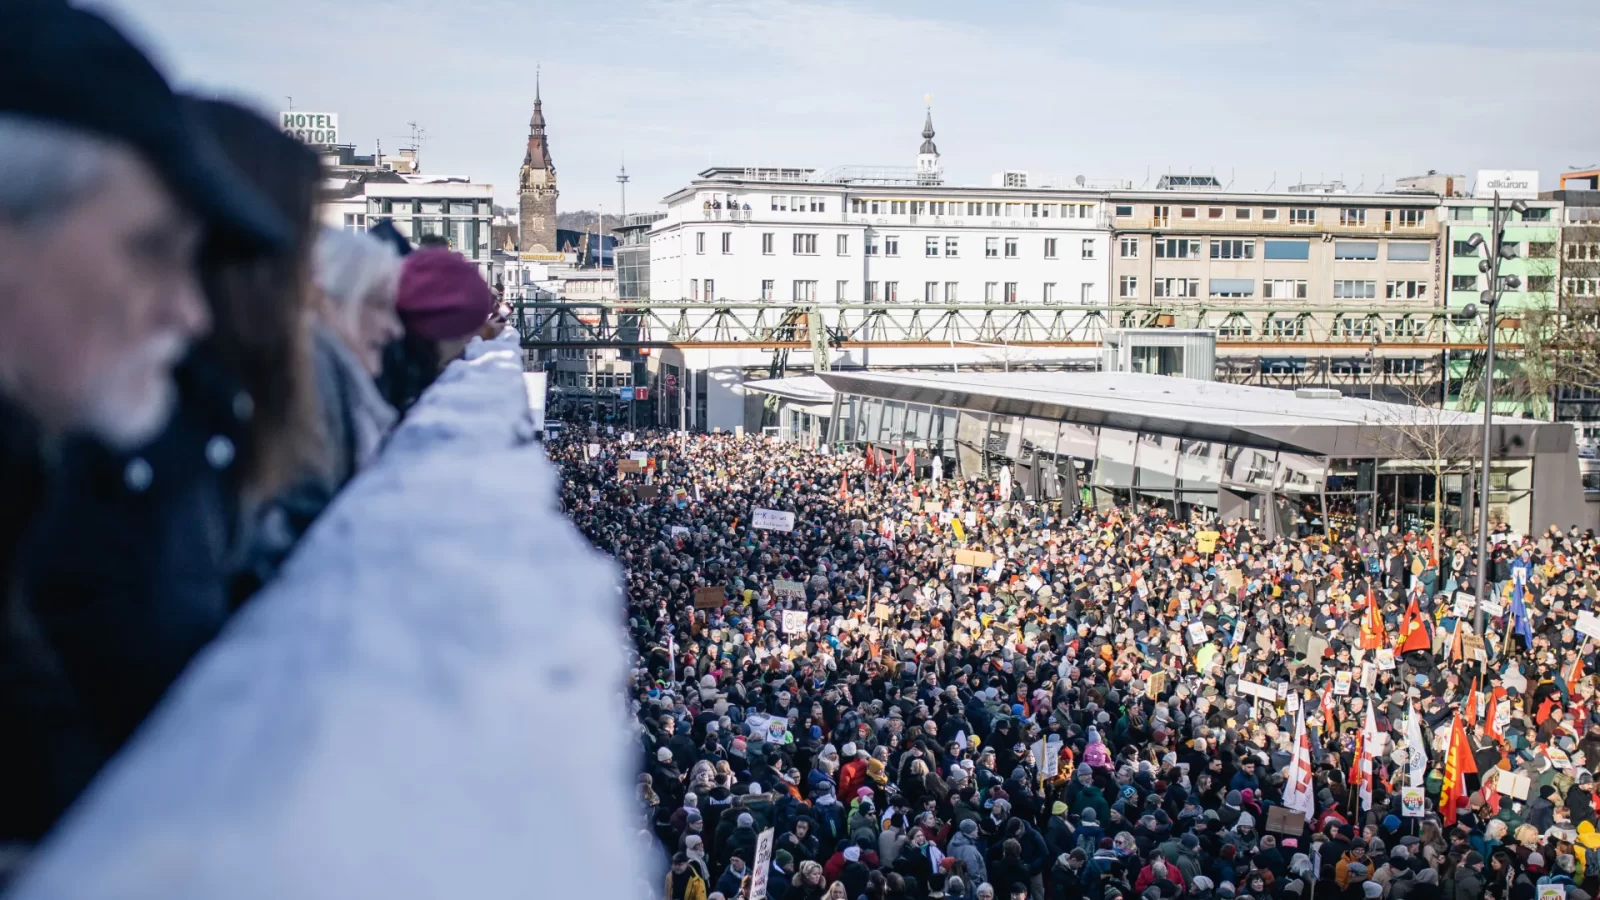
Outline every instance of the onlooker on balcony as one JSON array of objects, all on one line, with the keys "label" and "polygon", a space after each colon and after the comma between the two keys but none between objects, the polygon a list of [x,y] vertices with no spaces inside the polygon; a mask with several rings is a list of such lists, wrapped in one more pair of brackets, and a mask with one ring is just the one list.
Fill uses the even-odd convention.
[{"label": "onlooker on balcony", "polygon": [[[104,19],[59,2],[6,3],[0,35],[0,156],[6,167],[0,183],[0,604],[0,841],[38,838],[89,780],[105,755],[82,700],[96,686],[76,684],[40,632],[19,583],[19,563],[35,553],[44,512],[56,499],[61,442],[73,434],[87,434],[115,449],[137,448],[163,430],[178,394],[172,369],[211,324],[198,277],[195,252],[204,239],[251,247],[280,247],[287,241],[287,225],[213,150],[152,64]],[[102,547],[77,548],[86,562]]]},{"label": "onlooker on balcony", "polygon": [[467,344],[483,330],[494,310],[495,296],[475,265],[457,253],[442,248],[416,251],[405,258],[400,286],[398,312],[405,331],[404,339],[386,355],[383,379],[386,396],[403,414],[449,363],[462,355]]}]

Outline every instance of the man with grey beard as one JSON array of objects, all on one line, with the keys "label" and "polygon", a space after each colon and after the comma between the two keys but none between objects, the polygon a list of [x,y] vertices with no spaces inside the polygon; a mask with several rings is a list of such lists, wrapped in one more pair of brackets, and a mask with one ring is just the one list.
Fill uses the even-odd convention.
[{"label": "man with grey beard", "polygon": [[76,691],[37,629],[17,588],[18,566],[28,557],[30,534],[50,496],[55,458],[62,439],[81,433],[116,448],[134,448],[160,432],[176,398],[171,369],[210,325],[195,261],[202,240],[230,241],[245,247],[278,245],[288,232],[282,220],[228,168],[146,57],[104,19],[52,0],[0,0],[0,170],[0,613],[0,841],[36,841],[84,785],[103,756],[85,724]]}]

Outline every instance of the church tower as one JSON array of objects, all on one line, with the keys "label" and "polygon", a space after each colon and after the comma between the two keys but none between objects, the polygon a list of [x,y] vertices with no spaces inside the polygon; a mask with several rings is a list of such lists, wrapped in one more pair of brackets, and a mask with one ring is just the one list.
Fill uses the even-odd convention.
[{"label": "church tower", "polygon": [[942,166],[937,148],[933,140],[935,134],[931,120],[931,106],[928,110],[922,135],[923,139],[917,158],[917,182],[923,184],[943,184]]},{"label": "church tower", "polygon": [[538,78],[536,73],[536,95],[525,156],[519,175],[519,249],[526,252],[554,253],[560,249],[556,246],[557,174],[549,151]]}]

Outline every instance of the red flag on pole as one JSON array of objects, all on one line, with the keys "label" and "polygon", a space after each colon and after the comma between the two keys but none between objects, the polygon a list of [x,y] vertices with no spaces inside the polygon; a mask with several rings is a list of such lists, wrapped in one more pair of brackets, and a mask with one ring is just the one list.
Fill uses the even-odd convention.
[{"label": "red flag on pole", "polygon": [[1493,739],[1497,741],[1504,741],[1505,737],[1497,721],[1499,713],[1499,706],[1506,694],[1503,688],[1495,687],[1492,692],[1488,701],[1485,719],[1485,731]]},{"label": "red flag on pole", "polygon": [[876,474],[878,466],[877,457],[875,450],[870,444],[866,449],[865,462],[865,469],[868,474]]},{"label": "red flag on pole", "polygon": [[1477,697],[1479,681],[1476,676],[1463,702],[1462,713],[1468,727],[1475,727],[1477,723]]},{"label": "red flag on pole", "polygon": [[1459,714],[1453,720],[1448,751],[1446,755],[1439,804],[1441,823],[1448,827],[1456,823],[1459,809],[1466,805],[1467,797],[1465,775],[1477,772],[1476,765],[1466,738]]},{"label": "red flag on pole", "polygon": [[848,475],[842,472],[838,495],[840,499],[844,499],[848,497],[849,490],[848,483]]},{"label": "red flag on pole", "polygon": [[1401,623],[1397,641],[1398,649],[1401,654],[1418,650],[1427,650],[1431,648],[1431,639],[1424,622],[1424,618],[1418,607],[1415,596],[1410,601]]},{"label": "red flag on pole", "polygon": [[1364,650],[1375,650],[1387,646],[1387,636],[1382,617],[1374,592],[1369,584],[1367,599],[1367,609],[1361,629],[1360,638],[1360,647]]},{"label": "red flag on pole", "polygon": [[911,482],[915,482],[917,470],[916,465],[915,450],[912,448],[908,450],[907,461],[908,470]]}]

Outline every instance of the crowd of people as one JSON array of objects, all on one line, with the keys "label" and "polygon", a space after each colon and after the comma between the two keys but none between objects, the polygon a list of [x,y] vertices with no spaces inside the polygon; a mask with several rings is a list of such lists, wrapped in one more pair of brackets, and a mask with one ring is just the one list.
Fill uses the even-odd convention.
[{"label": "crowd of people", "polygon": [[1074,510],[1010,495],[1008,479],[933,477],[845,447],[831,453],[761,438],[570,428],[549,449],[563,472],[562,504],[581,530],[624,568],[629,634],[639,652],[627,695],[639,735],[641,840],[659,850],[662,875],[652,891],[671,900],[763,896],[789,900],[1077,900],[1388,898],[1392,900],[1588,900],[1600,885],[1594,762],[1600,759],[1600,706],[1595,703],[1590,621],[1600,583],[1600,542],[1575,530],[1496,536],[1478,632],[1473,548],[1459,536],[1386,530],[1267,539],[1247,522],[1177,521],[1162,506]]},{"label": "crowd of people", "polygon": [[319,205],[323,176],[317,154],[242,104],[176,94],[144,54],[107,20],[58,0],[0,0],[0,452],[0,848],[0,870],[45,834],[153,709],[187,664],[275,574],[309,527],[346,483],[374,459],[394,425],[432,380],[474,337],[495,335],[505,322],[478,267],[433,238],[416,248],[387,220],[369,234],[324,229]]}]

